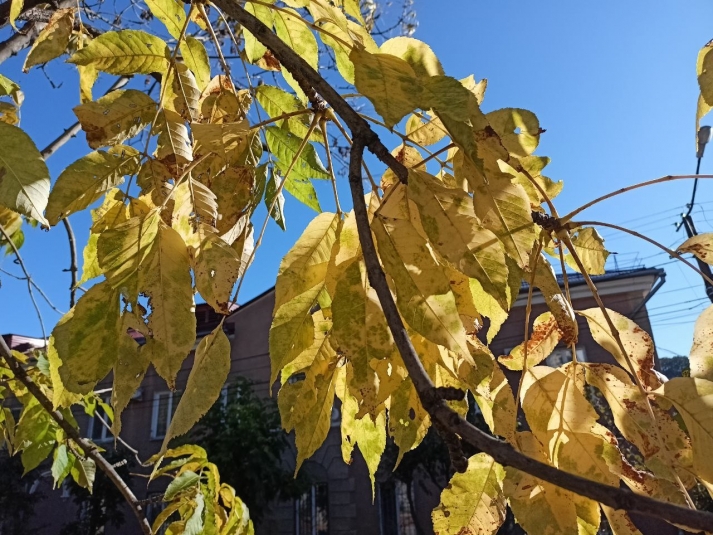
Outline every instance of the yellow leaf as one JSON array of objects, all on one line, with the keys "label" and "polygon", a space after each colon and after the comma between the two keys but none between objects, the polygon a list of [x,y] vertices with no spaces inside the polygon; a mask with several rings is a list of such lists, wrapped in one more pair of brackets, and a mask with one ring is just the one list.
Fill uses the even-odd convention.
[{"label": "yellow leaf", "polygon": [[325,212],[314,218],[309,224],[303,233],[283,259],[279,267],[275,290],[275,310],[304,292],[317,286],[321,287],[324,283],[334,244],[341,226],[339,217],[335,214]]},{"label": "yellow leaf", "polygon": [[229,372],[231,363],[230,353],[231,349],[230,341],[223,330],[223,321],[209,334],[201,339],[195,353],[194,362],[189,375],[185,389],[171,421],[162,445],[164,451],[172,438],[186,434],[193,426],[211,407],[218,399]]},{"label": "yellow leaf", "polygon": [[[356,47],[363,47],[367,52],[378,53],[379,49],[373,38],[365,28],[345,18],[334,23],[334,17],[326,17],[320,24],[324,31],[319,33],[320,40],[334,51],[337,69],[343,78],[350,84],[354,84],[355,74],[355,67],[350,58],[350,51]],[[313,12],[318,4],[312,3],[309,9]]]},{"label": "yellow leaf", "polygon": [[221,157],[224,161],[233,161],[248,148],[251,137],[251,133],[248,122],[245,120],[239,122],[231,123],[209,124],[192,123],[191,128],[195,143],[195,151],[196,155],[201,155],[211,153]]},{"label": "yellow leaf", "polygon": [[438,59],[429,46],[423,42],[410,37],[400,36],[389,39],[380,46],[379,52],[382,54],[389,54],[405,60],[413,69],[417,77],[422,78],[433,76],[444,75],[443,67]]},{"label": "yellow leaf", "polygon": [[[548,535],[594,535],[597,531],[599,519],[599,509],[597,503],[515,469],[507,466],[503,489],[516,520],[528,533]],[[523,432],[518,435],[520,451],[526,455],[542,462],[547,462],[538,444],[530,432]]]},{"label": "yellow leaf", "polygon": [[113,31],[107,32],[90,41],[87,46],[76,52],[69,58],[68,63],[85,66],[91,65],[101,71],[117,75],[124,75],[162,73],[167,71],[170,52],[165,42],[155,36],[139,30],[122,30],[117,32]]},{"label": "yellow leaf", "polygon": [[710,453],[713,443],[713,412],[711,408],[713,404],[713,383],[704,379],[689,377],[673,378],[661,386],[654,394],[664,398],[673,404],[682,417],[691,439],[693,454],[693,467],[696,475],[707,481],[713,481],[713,464]]},{"label": "yellow leaf", "polygon": [[548,312],[541,315],[536,318],[532,327],[530,338],[527,342],[527,344],[523,343],[514,348],[509,355],[499,357],[499,361],[506,367],[511,370],[522,370],[524,365],[525,352],[525,347],[527,347],[527,367],[532,368],[547,358],[555,348],[561,339],[561,334],[556,320],[552,314]]},{"label": "yellow leaf", "polygon": [[59,363],[58,369],[62,384],[69,392],[83,394],[91,392],[94,386],[107,375],[114,365],[118,356],[121,321],[118,294],[106,281],[94,286],[79,298],[75,307],[66,314],[52,331],[51,342]]},{"label": "yellow leaf", "polygon": [[80,101],[83,104],[93,101],[92,89],[99,75],[99,71],[93,66],[77,66],[77,70],[79,75]]},{"label": "yellow leaf", "polygon": [[355,85],[358,91],[371,101],[376,111],[384,120],[386,126],[390,128],[397,124],[404,116],[418,107],[422,95],[423,89],[412,67],[406,61],[389,54],[373,54],[355,47],[350,54],[350,59],[354,65],[355,73]]},{"label": "yellow leaf", "polygon": [[332,322],[330,318],[326,317],[323,310],[316,310],[312,315],[312,322],[314,329],[313,340],[310,346],[305,349],[292,361],[284,366],[280,373],[280,380],[282,384],[286,384],[295,373],[302,372],[313,364],[318,357],[329,358],[334,354],[331,342],[331,336]]},{"label": "yellow leaf", "polygon": [[436,117],[424,122],[418,115],[414,114],[408,118],[406,125],[406,133],[411,140],[415,143],[422,146],[428,146],[436,143],[445,137],[447,133],[440,119]]},{"label": "yellow leaf", "polygon": [[[197,86],[202,91],[207,87],[210,80],[210,63],[206,49],[202,42],[191,36],[186,36],[180,45],[181,55],[185,64],[195,76]],[[246,9],[252,4],[247,4]]]},{"label": "yellow leaf", "polygon": [[234,284],[244,271],[245,267],[235,250],[217,235],[212,233],[206,233],[205,237],[198,247],[192,253],[196,288],[205,300],[209,304],[218,312],[224,314],[230,314],[229,304],[228,304]]},{"label": "yellow leaf", "polygon": [[344,378],[345,368],[341,368],[337,371],[341,373],[341,381],[338,381],[336,393],[342,402],[341,409],[341,425],[342,443],[341,448],[343,460],[347,464],[351,464],[354,446],[358,447],[366,463],[371,481],[372,489],[372,501],[375,495],[375,476],[386,446],[386,412],[382,409],[374,419],[369,415],[358,419],[359,405],[358,400],[351,394]]},{"label": "yellow leaf", "polygon": [[486,114],[487,120],[500,137],[501,142],[508,152],[517,157],[527,157],[534,151],[538,144],[541,131],[538,119],[533,113],[525,109],[513,108],[504,108]]},{"label": "yellow leaf", "polygon": [[194,120],[198,115],[198,106],[199,98],[201,93],[199,89],[194,75],[184,63],[174,63],[169,76],[165,83],[165,92],[163,102],[165,108],[176,113],[188,121]]},{"label": "yellow leaf", "polygon": [[499,179],[491,178],[488,182],[484,181],[474,186],[474,201],[475,213],[481,220],[484,227],[492,231],[503,244],[506,254],[512,258],[522,268],[526,267],[536,234],[535,228],[532,222],[530,203],[527,195],[522,187],[506,179]]},{"label": "yellow leaf", "polygon": [[623,346],[626,351],[626,356],[622,352],[611,331],[602,310],[597,307],[577,312],[586,318],[593,338],[601,346],[613,356],[622,367],[630,373],[632,372],[626,358],[627,355],[633,367],[633,371],[638,377],[643,385],[650,389],[658,388],[661,382],[654,370],[654,343],[650,336],[633,321],[617,312],[605,309],[619,335]]},{"label": "yellow leaf", "polygon": [[146,0],[146,4],[154,16],[163,23],[173,38],[178,39],[186,20],[184,4],[178,0]]},{"label": "yellow leaf", "polygon": [[132,175],[137,172],[139,152],[131,147],[119,145],[111,147],[108,151],[95,151],[71,164],[60,174],[51,191],[46,211],[46,217],[51,225],[55,225],[62,219],[89,206],[105,192],[123,182],[125,175]]},{"label": "yellow leaf", "polygon": [[479,313],[489,318],[490,322],[486,338],[487,342],[491,343],[508,317],[507,309],[502,307],[491,295],[484,291],[480,282],[474,279],[470,279],[469,284],[474,303]]},{"label": "yellow leaf", "polygon": [[700,87],[702,100],[709,106],[713,106],[713,54],[710,53],[713,49],[713,41],[709,41],[699,52],[697,60],[697,68],[698,82]]},{"label": "yellow leaf", "polygon": [[615,424],[624,437],[638,448],[648,468],[659,477],[663,477],[671,481],[676,481],[676,471],[682,480],[689,482],[689,486],[694,483],[690,474],[692,454],[688,438],[668,412],[663,411],[655,404],[651,404],[656,421],[652,421],[646,403],[637,387],[633,384],[629,375],[619,367],[606,364],[586,364],[584,366],[586,381],[601,391],[612,411]]},{"label": "yellow leaf", "polygon": [[24,99],[24,94],[20,89],[19,85],[8,78],[0,74],[0,96],[10,96],[18,107],[21,106]]},{"label": "yellow leaf", "polygon": [[678,253],[690,253],[695,255],[699,259],[708,264],[713,264],[713,233],[704,233],[692,237],[688,239],[676,249]]},{"label": "yellow leaf", "polygon": [[283,426],[287,432],[295,429],[295,440],[298,451],[295,473],[297,473],[304,460],[312,455],[322,444],[326,438],[331,426],[331,414],[334,401],[336,383],[335,378],[336,354],[331,348],[327,339],[323,343],[313,362],[306,371],[305,379],[285,384],[281,388],[278,397],[278,404],[282,420]]},{"label": "yellow leaf", "polygon": [[472,198],[462,190],[444,187],[438,180],[425,172],[413,170],[409,172],[408,197],[418,205],[422,225],[433,248],[454,266],[460,272],[479,281],[483,289],[495,298],[502,307],[506,307],[507,268],[502,247],[495,234],[481,226],[473,207]]},{"label": "yellow leaf", "polygon": [[711,341],[713,338],[713,305],[703,311],[696,321],[694,331],[693,340],[693,344],[689,354],[690,376],[709,380],[713,380],[713,347],[711,347]]},{"label": "yellow leaf", "polygon": [[534,281],[534,286],[539,288],[548,307],[556,320],[561,333],[561,338],[564,344],[568,346],[577,341],[578,337],[578,324],[571,305],[564,294],[557,280],[553,269],[550,263],[540,254],[537,259],[533,258],[531,263],[536,263]]},{"label": "yellow leaf", "polygon": [[16,106],[11,103],[5,102],[0,102],[0,121],[12,125],[19,125],[19,110]]},{"label": "yellow leaf", "polygon": [[160,112],[152,133],[158,133],[155,155],[156,159],[167,167],[174,177],[179,177],[184,167],[193,160],[189,133],[183,118],[175,112],[164,108]]},{"label": "yellow leaf", "polygon": [[217,209],[220,215],[216,223],[216,227],[221,234],[228,232],[248,211],[252,198],[255,175],[255,168],[251,166],[230,167],[215,175],[202,179],[216,197]]},{"label": "yellow leaf", "polygon": [[[604,247],[604,240],[594,228],[589,227],[578,229],[571,240],[575,250],[588,274],[593,275],[600,275],[605,273],[605,264],[609,253]],[[565,261],[569,267],[578,272],[580,271],[570,252],[565,255]]]},{"label": "yellow leaf", "polygon": [[607,519],[610,527],[614,535],[642,535],[640,531],[633,522],[626,511],[616,510],[604,505],[600,505]]},{"label": "yellow leaf", "polygon": [[484,453],[479,453],[469,458],[467,470],[463,473],[456,473],[440,496],[440,503],[432,512],[433,529],[437,533],[475,533],[483,535],[492,535],[496,533],[504,521],[507,507],[506,499],[502,491],[502,482],[505,477],[505,470],[488,455]]},{"label": "yellow leaf", "polygon": [[0,121],[0,205],[35,219],[44,225],[49,225],[43,215],[48,199],[50,184],[49,172],[43,158],[32,140],[24,131],[17,127]]},{"label": "yellow leaf", "polygon": [[148,305],[151,311],[148,320],[149,336],[144,350],[151,352],[151,360],[158,374],[165,379],[171,389],[174,388],[176,375],[180,369],[183,361],[194,346],[196,322],[190,271],[190,261],[185,243],[178,233],[159,220],[154,244],[144,261],[139,266],[139,287],[141,292],[149,298]]},{"label": "yellow leaf", "polygon": [[[21,215],[14,211],[0,206],[0,223],[9,237],[10,241],[19,249],[24,242],[24,234],[22,230],[22,219]],[[12,248],[11,244],[7,242],[4,235],[0,235],[0,252],[4,247],[6,254],[10,254],[12,252]]]},{"label": "yellow leaf", "polygon": [[374,371],[374,361],[398,358],[395,345],[375,291],[369,284],[365,269],[361,262],[353,262],[338,280],[332,303],[332,345],[346,360],[351,369],[348,385],[353,393],[359,395],[358,405],[366,412],[372,413],[387,396],[379,392],[380,387],[378,376]]},{"label": "yellow leaf", "polygon": [[113,91],[97,100],[76,106],[73,110],[86,134],[87,142],[91,148],[96,149],[100,147],[117,144],[136,135],[148,125],[154,118],[156,111],[156,104],[151,97],[140,91],[130,89]]},{"label": "yellow leaf", "polygon": [[431,424],[430,417],[421,404],[417,393],[410,379],[405,379],[392,395],[388,418],[388,424],[389,434],[393,439],[399,450],[396,466],[401,462],[404,454],[416,448],[423,440]]},{"label": "yellow leaf", "polygon": [[386,218],[378,214],[374,219],[371,226],[376,238],[379,253],[385,272],[393,279],[397,303],[400,312],[407,324],[414,330],[428,339],[468,358],[469,356],[466,344],[465,331],[461,322],[449,281],[428,248],[426,242],[408,220]]},{"label": "yellow leaf", "polygon": [[122,316],[122,324],[120,328],[118,357],[113,367],[112,398],[112,407],[114,411],[114,417],[112,423],[112,432],[118,437],[122,429],[121,414],[128,405],[135,391],[140,387],[150,363],[150,353],[143,350],[143,346],[139,346],[137,342],[126,330],[133,329],[136,334],[141,333],[145,335],[146,327],[142,320],[133,313],[125,311]]},{"label": "yellow leaf", "polygon": [[10,0],[10,6],[9,21],[13,28],[17,31],[17,27],[15,23],[20,14],[22,13],[24,5],[24,0]]},{"label": "yellow leaf", "polygon": [[47,24],[35,40],[31,48],[26,57],[23,67],[23,71],[27,72],[32,66],[47,63],[47,62],[60,56],[67,50],[72,32],[76,8],[63,8],[54,12]]},{"label": "yellow leaf", "polygon": [[147,217],[134,217],[123,223],[101,233],[97,245],[97,251],[98,263],[105,275],[108,283],[114,288],[120,289],[131,297],[137,292],[135,276],[140,265],[146,261],[154,245],[158,231],[158,226],[160,218],[157,212],[153,212]]},{"label": "yellow leaf", "polygon": [[[296,53],[306,61],[309,65],[315,69],[318,67],[318,47],[316,39],[310,28],[302,21],[300,16],[297,12],[287,9],[273,12],[274,25],[277,36]],[[299,95],[302,91],[299,85],[294,79],[288,71],[283,68],[282,71],[286,81],[295,91]]]}]

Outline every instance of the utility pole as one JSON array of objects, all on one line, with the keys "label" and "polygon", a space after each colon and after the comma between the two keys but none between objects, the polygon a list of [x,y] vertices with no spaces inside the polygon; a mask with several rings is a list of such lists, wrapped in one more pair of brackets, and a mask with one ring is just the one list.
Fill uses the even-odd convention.
[{"label": "utility pole", "polygon": [[[689,239],[698,234],[691,216],[692,210],[695,204],[695,199],[697,188],[698,178],[695,178],[691,200],[687,205],[687,212],[682,215],[682,219],[676,228],[677,232],[683,226]],[[701,126],[697,134],[697,160],[696,175],[699,174],[701,162],[706,145],[711,139],[711,126]],[[713,273],[709,265],[696,257],[697,263],[700,270],[704,275],[713,280]],[[706,294],[713,303],[713,286],[709,281],[704,278],[704,283]]]}]

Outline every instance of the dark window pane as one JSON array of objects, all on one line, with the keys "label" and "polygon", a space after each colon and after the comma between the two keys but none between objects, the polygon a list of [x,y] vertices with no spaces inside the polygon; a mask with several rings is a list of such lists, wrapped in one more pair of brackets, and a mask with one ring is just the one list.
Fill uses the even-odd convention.
[{"label": "dark window pane", "polygon": [[382,535],[398,535],[398,521],[396,507],[396,499],[394,485],[393,481],[383,483],[379,485],[379,500],[381,524],[381,531]]},{"label": "dark window pane", "polygon": [[314,486],[315,498],[315,518],[314,535],[328,535],[328,490],[326,482]]}]

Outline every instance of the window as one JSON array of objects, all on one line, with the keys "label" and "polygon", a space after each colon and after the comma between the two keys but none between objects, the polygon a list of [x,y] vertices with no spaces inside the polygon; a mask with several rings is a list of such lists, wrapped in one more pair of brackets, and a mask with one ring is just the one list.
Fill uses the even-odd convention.
[{"label": "window", "polygon": [[339,427],[341,423],[341,412],[339,407],[335,404],[333,405],[330,417],[330,427]]},{"label": "window", "polygon": [[295,502],[295,535],[328,535],[329,531],[328,526],[328,488],[326,482],[314,485],[298,499]]},{"label": "window", "polygon": [[409,504],[408,489],[404,482],[397,480],[391,480],[378,485],[378,498],[380,517],[380,531],[381,535],[416,535],[416,530],[414,520],[412,516]]},{"label": "window", "polygon": [[159,439],[164,437],[173,416],[175,412],[181,397],[182,391],[164,392],[155,393],[154,397],[152,418],[151,437],[154,439]]},{"label": "window", "polygon": [[[88,426],[88,436],[95,442],[105,442],[113,440],[113,436],[110,430],[103,422],[110,423],[110,420],[106,413],[99,403],[97,404],[94,411],[94,417],[90,418]],[[106,395],[101,398],[106,405],[110,404],[110,395]]]},{"label": "window", "polygon": [[[572,354],[570,348],[562,348],[558,349],[555,349],[550,356],[545,359],[544,363],[548,366],[555,368],[572,361]],[[584,347],[576,348],[577,361],[586,361],[586,353]]]},{"label": "window", "polygon": [[[163,501],[163,495],[160,493],[153,493],[148,496],[148,502],[146,505],[146,517],[152,527],[157,517],[166,507],[166,502]],[[156,533],[156,535],[163,535],[167,532],[167,527],[171,524],[171,520],[166,519],[166,521],[161,526]]]}]

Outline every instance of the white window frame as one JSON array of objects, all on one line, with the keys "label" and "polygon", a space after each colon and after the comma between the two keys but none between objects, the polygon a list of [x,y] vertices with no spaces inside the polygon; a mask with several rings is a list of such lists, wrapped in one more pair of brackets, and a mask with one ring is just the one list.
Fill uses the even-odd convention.
[{"label": "white window frame", "polygon": [[[320,485],[327,485],[327,502],[326,507],[328,517],[327,520],[327,525],[329,525],[329,496],[328,483],[324,482],[322,483],[316,483],[311,486],[308,492],[310,493],[311,517],[312,521],[311,528],[311,535],[317,535],[317,524],[316,520],[317,512],[317,505],[316,501],[317,495],[317,487]],[[294,518],[295,522],[294,527],[294,534],[300,534],[300,518],[299,514],[301,497],[299,497],[294,500]]]},{"label": "white window frame", "polygon": [[[547,365],[554,367],[558,367],[572,361],[570,348],[557,348],[542,362]],[[587,362],[586,351],[584,346],[577,346],[575,349],[578,362]],[[561,355],[564,354],[569,354],[569,360],[558,364],[553,363],[549,363],[548,360],[557,355]]]},{"label": "white window frame", "polygon": [[166,427],[167,431],[175,411],[173,406],[176,395],[178,391],[173,392],[169,391],[162,391],[160,392],[155,392],[153,398],[153,403],[151,425],[151,438],[156,440],[165,438],[165,433],[161,435],[157,435],[158,427],[158,416],[160,404],[160,400],[162,396],[168,396],[168,403]]}]

